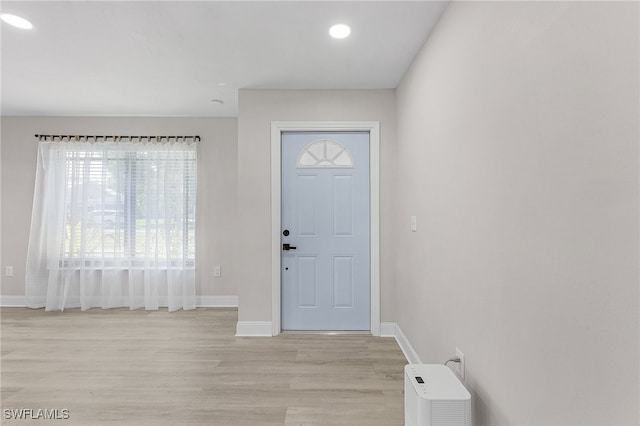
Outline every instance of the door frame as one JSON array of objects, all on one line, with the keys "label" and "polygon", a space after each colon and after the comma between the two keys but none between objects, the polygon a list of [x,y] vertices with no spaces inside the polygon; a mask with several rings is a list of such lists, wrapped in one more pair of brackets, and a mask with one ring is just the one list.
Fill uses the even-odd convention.
[{"label": "door frame", "polygon": [[272,241],[271,252],[272,256],[272,336],[278,336],[281,331],[281,221],[281,203],[282,197],[281,184],[282,180],[281,169],[282,133],[294,131],[309,132],[345,132],[354,131],[369,132],[370,158],[369,170],[370,202],[369,210],[370,214],[370,296],[371,306],[370,333],[375,336],[380,336],[380,221],[379,217],[380,183],[380,126],[378,121],[271,121],[271,207]]}]

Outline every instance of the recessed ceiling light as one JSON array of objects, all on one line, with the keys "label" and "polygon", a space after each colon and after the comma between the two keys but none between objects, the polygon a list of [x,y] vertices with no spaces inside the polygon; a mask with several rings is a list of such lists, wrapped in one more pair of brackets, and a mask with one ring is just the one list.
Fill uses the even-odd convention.
[{"label": "recessed ceiling light", "polygon": [[4,13],[0,13],[0,19],[8,24],[18,28],[25,29],[32,29],[33,27],[32,23],[25,19],[21,17],[12,14]]},{"label": "recessed ceiling light", "polygon": [[351,28],[348,25],[344,24],[337,24],[332,26],[329,30],[329,32],[332,37],[340,39],[345,38],[349,36],[351,32]]}]

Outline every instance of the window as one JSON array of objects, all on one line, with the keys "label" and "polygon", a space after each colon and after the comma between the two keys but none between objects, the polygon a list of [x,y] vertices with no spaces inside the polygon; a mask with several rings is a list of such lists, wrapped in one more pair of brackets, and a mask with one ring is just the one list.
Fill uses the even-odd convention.
[{"label": "window", "polygon": [[150,151],[125,151],[113,149],[100,150],[73,150],[65,153],[65,176],[67,191],[64,207],[65,227],[62,259],[67,267],[78,267],[83,265],[76,260],[97,266],[93,259],[104,259],[103,266],[110,267],[116,261],[125,259],[135,264],[165,259],[161,266],[166,266],[174,259],[187,259],[190,267],[195,265],[195,208],[196,158],[195,151],[165,151],[157,149]]},{"label": "window", "polygon": [[353,168],[353,159],[348,149],[337,142],[332,140],[317,140],[306,146],[299,155],[297,162],[297,168]]},{"label": "window", "polygon": [[134,308],[156,309],[166,304],[170,310],[195,308],[195,258],[197,154],[196,144],[176,141],[167,143],[135,142],[40,142],[28,256],[25,293],[28,306],[57,310],[78,306],[82,308],[127,306]]}]

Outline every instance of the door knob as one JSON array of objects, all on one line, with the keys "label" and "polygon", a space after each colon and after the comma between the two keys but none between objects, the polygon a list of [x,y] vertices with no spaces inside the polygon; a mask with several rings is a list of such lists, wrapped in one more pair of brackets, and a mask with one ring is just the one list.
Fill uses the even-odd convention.
[{"label": "door knob", "polygon": [[292,246],[288,243],[283,243],[283,250],[287,251],[290,250],[294,250],[298,248],[294,246]]}]

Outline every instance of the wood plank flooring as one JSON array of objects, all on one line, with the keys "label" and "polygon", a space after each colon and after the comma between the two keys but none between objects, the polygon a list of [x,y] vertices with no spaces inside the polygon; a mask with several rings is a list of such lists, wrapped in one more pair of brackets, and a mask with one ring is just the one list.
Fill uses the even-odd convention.
[{"label": "wood plank flooring", "polygon": [[[128,309],[52,312],[22,308],[1,308],[1,355],[0,370],[1,400],[0,424],[121,425],[343,425],[391,426],[403,424],[403,370],[406,360],[394,339],[357,335],[283,335],[272,338],[234,337],[238,310],[226,308],[207,308],[169,313],[165,311],[132,311]],[[65,420],[8,420],[6,410],[12,409],[40,409],[68,410],[69,418]]]}]

